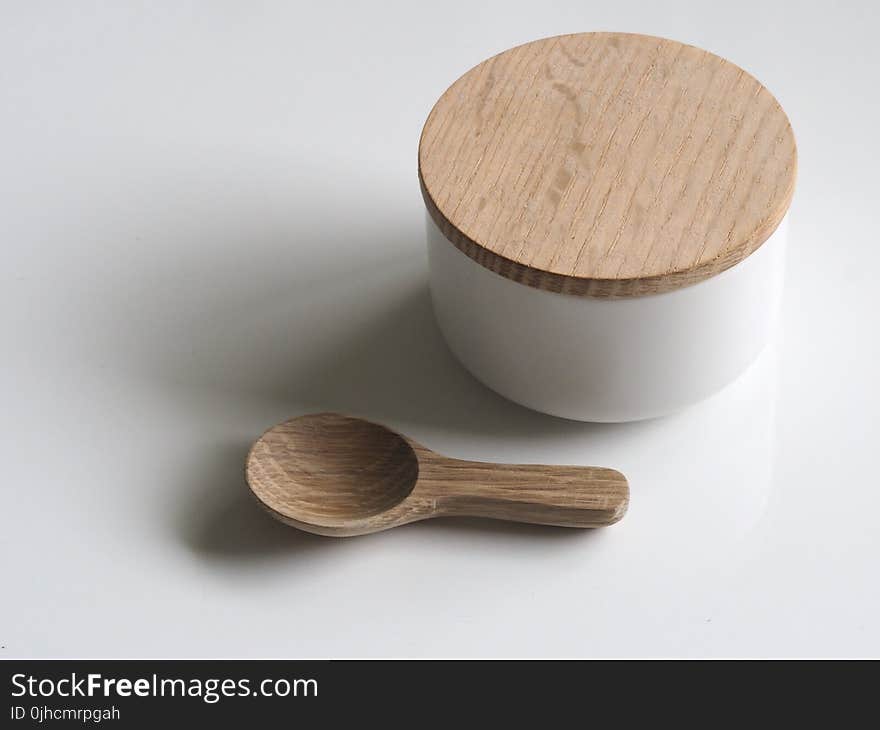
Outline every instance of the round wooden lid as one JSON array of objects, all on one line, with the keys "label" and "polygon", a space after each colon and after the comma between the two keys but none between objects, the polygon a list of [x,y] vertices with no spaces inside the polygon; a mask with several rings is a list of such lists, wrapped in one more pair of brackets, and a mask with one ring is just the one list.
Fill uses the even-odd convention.
[{"label": "round wooden lid", "polygon": [[426,120],[419,147],[419,175],[428,211],[449,240],[473,260],[506,277],[543,290],[598,297],[628,297],[669,291],[704,280],[740,262],[760,246],[779,225],[790,204],[796,178],[796,146],[790,122],[772,94],[747,72],[718,56],[688,45],[650,36],[614,33],[581,33],[538,40],[501,53],[469,70],[444,93]]}]

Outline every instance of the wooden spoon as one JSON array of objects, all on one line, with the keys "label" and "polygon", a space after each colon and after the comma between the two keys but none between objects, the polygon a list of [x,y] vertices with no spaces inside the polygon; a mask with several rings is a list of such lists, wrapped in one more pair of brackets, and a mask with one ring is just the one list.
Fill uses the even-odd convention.
[{"label": "wooden spoon", "polygon": [[336,413],[308,414],[268,429],[254,444],[247,458],[246,476],[250,489],[275,518],[305,531],[332,536],[352,536],[380,531],[419,520],[442,516],[472,516],[567,527],[590,528],[612,524],[622,518],[628,506],[629,490],[625,476],[615,470],[595,467],[492,464],[454,459],[441,455],[381,425]]}]

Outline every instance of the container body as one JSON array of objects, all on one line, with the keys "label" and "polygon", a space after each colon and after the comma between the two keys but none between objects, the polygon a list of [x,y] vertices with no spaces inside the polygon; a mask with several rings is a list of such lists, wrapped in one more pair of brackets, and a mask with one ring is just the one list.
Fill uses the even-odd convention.
[{"label": "container body", "polygon": [[746,370],[767,343],[775,326],[782,294],[787,216],[768,240],[736,266],[696,284],[661,294],[619,299],[592,298],[554,293],[515,282],[484,268],[457,249],[426,214],[431,293],[438,324],[453,353],[474,376],[496,392],[531,409],[574,420],[608,422],[639,420],[673,413],[716,392]]}]

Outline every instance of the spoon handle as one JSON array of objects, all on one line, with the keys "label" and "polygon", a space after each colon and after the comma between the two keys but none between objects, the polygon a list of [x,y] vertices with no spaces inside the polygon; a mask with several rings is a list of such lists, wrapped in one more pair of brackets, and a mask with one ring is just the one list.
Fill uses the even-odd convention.
[{"label": "spoon handle", "polygon": [[435,516],[472,516],[548,525],[584,528],[605,526],[618,521],[625,514],[629,499],[629,487],[625,476],[614,469],[580,466],[516,465],[463,461],[434,455],[433,459],[421,459],[417,488],[423,497],[428,497]]}]

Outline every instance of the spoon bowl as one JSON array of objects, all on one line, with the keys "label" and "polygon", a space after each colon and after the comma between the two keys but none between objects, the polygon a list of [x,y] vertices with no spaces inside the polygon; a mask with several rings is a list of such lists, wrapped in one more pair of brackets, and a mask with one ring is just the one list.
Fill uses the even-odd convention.
[{"label": "spoon bowl", "polygon": [[598,527],[618,521],[626,511],[629,491],[625,477],[615,470],[592,467],[568,467],[490,464],[453,459],[441,455],[381,425],[340,414],[309,414],[269,428],[254,444],[247,458],[246,477],[253,494],[273,516],[300,529],[324,535],[347,536],[369,533],[424,519],[445,515],[476,516],[572,527]]},{"label": "spoon bowl", "polygon": [[386,511],[404,500],[415,486],[418,474],[418,458],[406,439],[383,426],[368,421],[329,414],[316,414],[290,420],[269,430],[254,444],[247,461],[247,479],[257,497],[276,512],[306,522],[330,522],[341,519],[364,519]]}]

